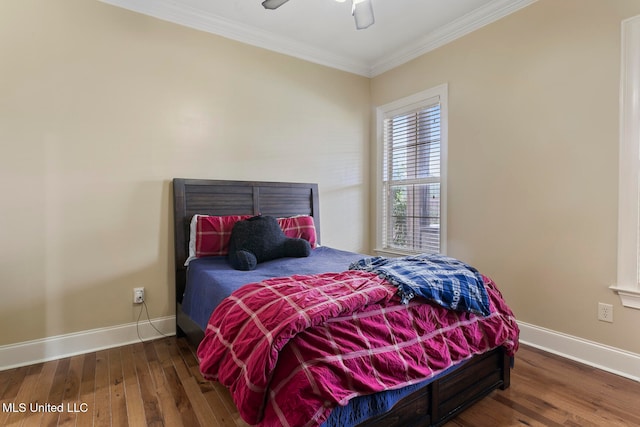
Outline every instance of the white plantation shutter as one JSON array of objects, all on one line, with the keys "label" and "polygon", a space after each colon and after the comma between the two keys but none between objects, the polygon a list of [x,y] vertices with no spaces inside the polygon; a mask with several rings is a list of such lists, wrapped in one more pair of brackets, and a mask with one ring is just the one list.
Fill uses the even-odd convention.
[{"label": "white plantation shutter", "polygon": [[442,253],[442,235],[441,220],[443,152],[441,108],[440,96],[435,96],[418,104],[414,103],[405,107],[386,112],[383,116],[382,133],[382,243],[382,249],[392,251]]}]

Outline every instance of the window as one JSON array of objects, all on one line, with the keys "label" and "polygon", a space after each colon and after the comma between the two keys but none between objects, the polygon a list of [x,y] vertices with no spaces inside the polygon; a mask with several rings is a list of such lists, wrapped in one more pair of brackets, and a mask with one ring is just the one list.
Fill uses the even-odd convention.
[{"label": "window", "polygon": [[640,115],[640,16],[623,21],[622,26],[622,48],[621,103],[619,174],[619,211],[618,248],[618,270],[617,285],[610,287],[620,295],[623,305],[634,308],[640,309],[640,201],[640,123],[638,119]]},{"label": "window", "polygon": [[377,108],[379,157],[378,168],[378,223],[377,252],[395,254],[425,252],[434,253],[445,253],[446,239],[446,191],[446,142],[447,86],[443,85]]}]

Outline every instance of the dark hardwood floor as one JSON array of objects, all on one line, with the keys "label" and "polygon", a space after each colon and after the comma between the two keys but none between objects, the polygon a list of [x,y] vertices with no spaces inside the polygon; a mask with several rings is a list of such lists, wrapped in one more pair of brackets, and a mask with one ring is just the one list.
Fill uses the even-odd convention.
[{"label": "dark hardwood floor", "polygon": [[[200,376],[193,348],[183,339],[169,338],[136,344],[0,372],[0,425],[15,426],[186,426],[245,426],[226,390],[217,384],[205,381]],[[446,427],[465,426],[481,427],[510,426],[640,426],[640,383],[597,370],[523,345],[518,353],[509,389],[493,393],[447,424]]]}]

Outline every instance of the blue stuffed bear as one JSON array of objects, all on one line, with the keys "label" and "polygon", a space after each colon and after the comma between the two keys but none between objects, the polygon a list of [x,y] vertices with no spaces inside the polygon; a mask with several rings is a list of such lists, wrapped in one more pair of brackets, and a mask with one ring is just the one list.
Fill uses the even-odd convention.
[{"label": "blue stuffed bear", "polygon": [[234,269],[246,271],[255,269],[258,263],[284,257],[308,257],[311,252],[311,247],[308,241],[300,238],[290,238],[286,236],[275,218],[270,216],[256,216],[246,220],[238,221],[233,227],[229,243],[228,261]]}]

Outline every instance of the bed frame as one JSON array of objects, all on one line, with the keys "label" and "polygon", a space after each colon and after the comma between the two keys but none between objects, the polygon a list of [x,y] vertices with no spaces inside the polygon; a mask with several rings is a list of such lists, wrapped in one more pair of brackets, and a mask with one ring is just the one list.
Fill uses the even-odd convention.
[{"label": "bed frame", "polygon": [[[197,324],[182,312],[181,305],[186,282],[186,270],[184,264],[188,256],[189,224],[193,214],[226,215],[269,215],[279,217],[298,215],[311,215],[314,219],[318,241],[320,242],[319,201],[317,184],[274,182],[209,180],[175,178],[173,182],[175,255],[176,332],[178,336],[186,336],[192,344],[196,345],[202,340],[204,333]],[[496,389],[507,389],[510,384],[510,370],[512,361],[503,348],[499,347],[469,360],[453,371],[401,400],[387,413],[369,420],[362,425],[379,427],[425,425],[440,426],[471,405]]]}]

